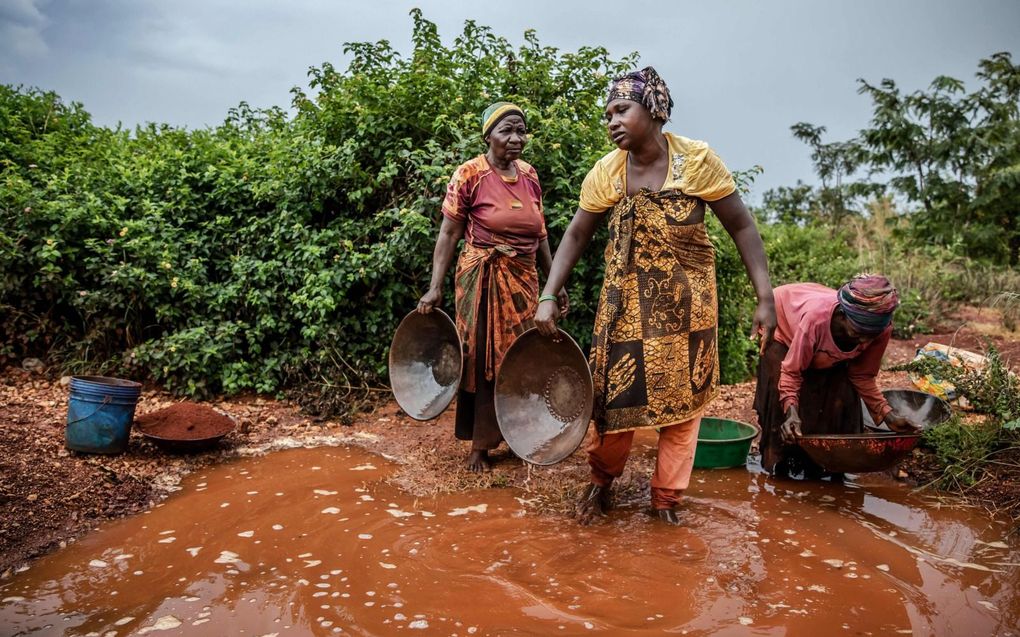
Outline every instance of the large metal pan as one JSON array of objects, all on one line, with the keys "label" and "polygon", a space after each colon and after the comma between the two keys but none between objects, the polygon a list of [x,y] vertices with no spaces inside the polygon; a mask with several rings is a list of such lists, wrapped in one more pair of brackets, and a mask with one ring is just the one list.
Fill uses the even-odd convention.
[{"label": "large metal pan", "polygon": [[827,471],[835,473],[863,473],[881,471],[891,468],[913,450],[920,438],[920,434],[895,434],[865,433],[863,434],[820,434],[800,436],[797,440],[799,445],[813,461]]},{"label": "large metal pan", "polygon": [[[952,416],[952,411],[949,405],[939,397],[921,391],[906,389],[891,389],[882,391],[884,396],[896,413],[905,416],[913,422],[921,426],[922,430],[943,423]],[[865,427],[874,431],[889,432],[888,427],[884,424],[876,426],[862,400],[863,420]]]},{"label": "large metal pan", "polygon": [[552,465],[571,455],[583,441],[591,416],[594,402],[592,377],[586,358],[576,343],[566,332],[559,330],[556,337],[545,337],[534,328],[520,336],[509,349],[497,373],[494,400],[497,419],[502,435],[513,452],[526,461],[538,465]]},{"label": "large metal pan", "polygon": [[425,315],[412,310],[400,323],[394,335],[389,352],[389,373],[392,390],[397,403],[408,415],[417,420],[428,420],[438,417],[455,397],[461,378],[463,359],[462,345],[453,320],[441,310],[435,309]]}]

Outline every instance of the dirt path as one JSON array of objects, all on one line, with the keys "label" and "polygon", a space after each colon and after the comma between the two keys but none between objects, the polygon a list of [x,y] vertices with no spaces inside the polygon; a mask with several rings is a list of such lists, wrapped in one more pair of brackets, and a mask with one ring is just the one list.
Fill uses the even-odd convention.
[{"label": "dirt path", "polygon": [[[0,519],[0,572],[5,576],[27,560],[73,541],[105,520],[121,517],[149,508],[175,490],[182,475],[243,455],[263,453],[274,448],[328,444],[357,444],[399,462],[403,467],[391,480],[414,496],[493,487],[518,487],[533,506],[552,512],[564,511],[587,478],[583,452],[553,467],[537,469],[522,463],[502,448],[493,472],[480,476],[466,472],[461,465],[468,448],[452,438],[452,408],[436,422],[418,423],[403,415],[391,401],[346,426],[331,422],[315,422],[290,403],[249,396],[210,402],[214,407],[237,418],[239,425],[218,450],[189,456],[165,454],[134,432],[127,452],[114,456],[85,455],[67,451],[63,443],[68,388],[61,381],[13,368],[0,371]],[[988,334],[1015,366],[1020,362],[1020,340],[1015,334],[991,333],[972,319],[961,329],[940,330],[939,334],[892,343],[887,354],[887,365],[908,361],[918,345],[932,340],[966,346],[982,352],[981,339]],[[753,422],[753,383],[725,386],[708,415]],[[626,474],[617,482],[618,498],[625,502],[643,499],[652,465],[646,454],[636,454]],[[166,406],[178,400],[154,388],[145,388],[137,416]],[[881,387],[909,387],[906,373],[882,372]],[[638,448],[655,446],[653,435],[638,438]]]}]

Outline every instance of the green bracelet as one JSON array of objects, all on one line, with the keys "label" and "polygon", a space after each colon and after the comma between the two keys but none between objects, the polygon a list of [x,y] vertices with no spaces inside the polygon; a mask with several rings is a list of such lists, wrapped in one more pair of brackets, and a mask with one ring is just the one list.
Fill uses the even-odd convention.
[{"label": "green bracelet", "polygon": [[553,294],[547,294],[541,295],[538,299],[539,304],[544,301],[553,301],[558,303],[558,296]]}]

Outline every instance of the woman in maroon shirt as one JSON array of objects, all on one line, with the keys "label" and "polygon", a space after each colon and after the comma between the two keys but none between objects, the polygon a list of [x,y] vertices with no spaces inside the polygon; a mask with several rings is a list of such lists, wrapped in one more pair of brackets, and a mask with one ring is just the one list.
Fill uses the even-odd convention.
[{"label": "woman in maroon shirt", "polygon": [[[434,253],[431,286],[418,303],[418,312],[427,313],[441,302],[443,281],[460,238],[466,239],[456,268],[456,322],[465,351],[463,375],[457,401],[455,434],[458,439],[473,441],[466,467],[476,472],[490,469],[489,452],[503,441],[494,412],[494,374],[515,338],[532,326],[538,300],[537,264],[547,276],[552,261],[544,220],[541,188],[535,168],[519,159],[528,138],[524,113],[518,106],[501,101],[487,108],[482,117],[482,134],[489,151],[462,164],[451,178],[442,208],[443,218]],[[565,290],[561,289],[558,296],[562,307],[569,305]]]},{"label": "woman in maroon shirt", "polygon": [[806,477],[821,477],[823,473],[796,444],[796,438],[802,434],[841,433],[850,434],[863,432],[862,399],[875,423],[885,422],[893,431],[913,431],[915,426],[893,410],[878,389],[876,378],[892,332],[892,315],[899,302],[896,289],[883,276],[858,276],[837,291],[815,283],[799,283],[777,287],[774,292],[778,324],[772,342],[766,347],[760,360],[754,406],[762,429],[761,448],[763,467],[771,473],[782,475],[804,472]]}]

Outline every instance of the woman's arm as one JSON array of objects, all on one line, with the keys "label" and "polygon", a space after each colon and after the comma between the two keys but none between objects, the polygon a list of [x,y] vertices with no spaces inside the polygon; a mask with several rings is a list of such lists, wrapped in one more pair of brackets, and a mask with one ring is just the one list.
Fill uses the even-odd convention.
[{"label": "woman's arm", "polygon": [[736,245],[758,298],[758,303],[753,319],[751,338],[762,335],[762,349],[771,339],[777,324],[774,300],[763,243],[754,221],[738,193],[733,193],[723,198],[709,203]]},{"label": "woman's arm", "polygon": [[[536,256],[537,258],[537,265],[547,279],[550,273],[552,262],[552,256],[548,238],[541,239]],[[561,286],[557,292],[558,302],[561,317],[566,315],[569,310],[569,298],[565,286]]]},{"label": "woman's arm", "polygon": [[429,290],[420,299],[417,307],[417,311],[424,314],[431,312],[434,307],[440,304],[442,297],[442,285],[447,271],[452,261],[457,244],[464,235],[465,223],[461,221],[455,221],[444,215],[434,250],[432,276]]},{"label": "woman's arm", "polygon": [[543,238],[540,242],[536,256],[537,264],[539,269],[546,278],[548,278],[552,263],[552,258],[551,249],[547,238]]},{"label": "woman's arm", "polygon": [[[551,265],[549,274],[542,295],[554,294],[564,286],[570,273],[593,236],[604,214],[592,213],[579,208],[565,232]],[[561,315],[557,303],[546,301],[540,303],[535,319],[536,326],[543,335],[552,336],[556,334],[556,321]]]}]

